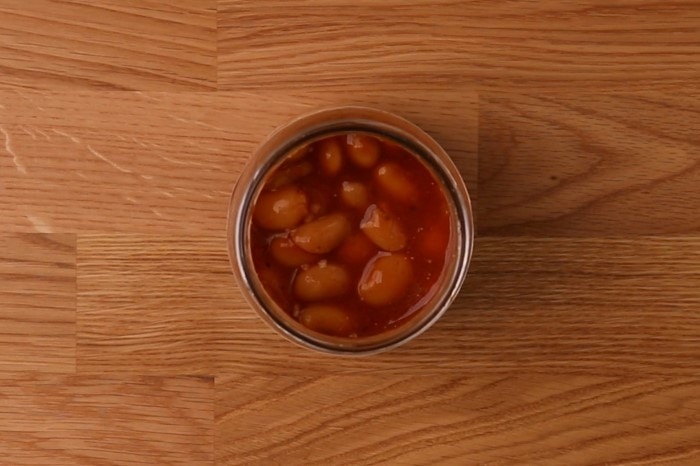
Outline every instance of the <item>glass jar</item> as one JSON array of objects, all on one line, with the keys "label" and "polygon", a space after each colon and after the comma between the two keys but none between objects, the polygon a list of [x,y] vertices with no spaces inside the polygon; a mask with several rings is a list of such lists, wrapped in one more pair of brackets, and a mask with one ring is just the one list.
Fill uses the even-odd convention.
[{"label": "glass jar", "polygon": [[[434,324],[449,307],[457,295],[465,278],[472,253],[474,238],[473,216],[468,191],[456,166],[438,143],[416,125],[392,113],[365,107],[346,106],[319,110],[299,117],[274,131],[257,149],[243,171],[233,191],[228,211],[228,245],[231,264],[241,290],[249,303],[272,328],[291,341],[314,350],[341,355],[363,355],[381,352],[394,348],[411,340]],[[252,261],[249,238],[253,204],[264,184],[267,175],[292,151],[324,136],[347,132],[365,132],[395,141],[420,158],[434,174],[447,198],[451,214],[451,231],[445,265],[436,291],[422,309],[401,326],[376,335],[360,338],[335,337],[315,332],[303,326],[281,308],[268,294],[257,277]]]}]

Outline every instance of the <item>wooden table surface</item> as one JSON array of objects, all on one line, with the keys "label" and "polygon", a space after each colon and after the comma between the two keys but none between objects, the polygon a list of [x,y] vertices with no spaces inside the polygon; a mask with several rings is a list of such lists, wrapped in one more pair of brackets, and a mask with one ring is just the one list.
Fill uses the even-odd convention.
[{"label": "wooden table surface", "polygon": [[[700,465],[700,5],[699,1],[601,0],[411,0],[220,0],[0,0],[0,465],[617,465]],[[384,355],[355,359],[319,355],[291,345],[267,328],[243,300],[230,272],[224,239],[228,196],[252,150],[275,126],[318,106],[349,103],[371,105],[403,114],[434,135],[458,163],[474,199],[478,233],[472,270],[455,305],[431,330],[404,347]]]}]

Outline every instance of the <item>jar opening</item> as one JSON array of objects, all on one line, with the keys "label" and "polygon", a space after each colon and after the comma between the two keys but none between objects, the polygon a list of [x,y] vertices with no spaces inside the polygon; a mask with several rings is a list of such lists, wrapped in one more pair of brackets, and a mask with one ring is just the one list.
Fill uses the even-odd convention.
[{"label": "jar opening", "polygon": [[[229,245],[236,275],[250,302],[270,325],[292,341],[317,350],[339,354],[368,354],[392,348],[413,338],[429,327],[444,313],[456,296],[465,277],[473,246],[473,226],[468,195],[457,169],[439,145],[414,125],[391,114],[371,109],[345,108],[318,112],[296,120],[272,135],[261,146],[234,191],[229,212]],[[251,242],[252,208],[271,173],[292,153],[302,147],[330,136],[350,133],[365,133],[391,141],[406,149],[431,172],[448,202],[450,214],[450,236],[446,260],[441,277],[435,284],[435,293],[426,296],[422,308],[391,330],[361,338],[334,337],[305,328],[275,302],[260,281],[252,259]],[[340,114],[345,118],[331,118]]]}]

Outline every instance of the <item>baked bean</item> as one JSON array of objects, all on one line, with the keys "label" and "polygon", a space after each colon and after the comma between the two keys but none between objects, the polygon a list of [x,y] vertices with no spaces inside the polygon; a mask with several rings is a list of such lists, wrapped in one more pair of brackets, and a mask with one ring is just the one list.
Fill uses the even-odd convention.
[{"label": "baked bean", "polygon": [[386,251],[397,251],[403,249],[407,242],[407,237],[399,221],[395,218],[374,204],[368,208],[360,225],[360,228],[367,237],[380,248]]},{"label": "baked bean", "polygon": [[363,301],[370,305],[378,307],[385,306],[398,302],[406,293],[414,276],[410,260],[404,254],[393,254],[379,253],[366,267],[358,285],[358,293]]},{"label": "baked bean", "polygon": [[319,142],[317,146],[317,156],[322,170],[326,175],[333,176],[337,175],[342,169],[343,160],[342,147],[336,138],[328,138]]},{"label": "baked bean", "polygon": [[336,264],[329,264],[325,260],[306,268],[300,270],[297,274],[294,281],[294,291],[297,297],[305,301],[317,301],[327,299],[346,294],[350,289],[350,276],[345,268]]},{"label": "baked bean", "polygon": [[300,226],[292,232],[292,239],[304,251],[316,254],[323,254],[331,251],[341,244],[342,241],[350,234],[351,226],[349,221],[345,215],[337,213],[324,216]]},{"label": "baked bean", "polygon": [[304,187],[308,198],[310,215],[305,218],[305,222],[309,222],[319,217],[328,213],[330,208],[330,205],[334,191],[330,187],[317,184],[309,184]]},{"label": "baked bean", "polygon": [[370,204],[370,196],[369,191],[363,183],[350,181],[344,181],[341,185],[341,198],[344,203],[350,207],[357,209],[364,209]]},{"label": "baked bean", "polygon": [[414,204],[418,202],[420,196],[417,188],[403,169],[398,163],[389,162],[381,165],[375,170],[375,178],[380,189],[393,198],[401,202],[409,204]]},{"label": "baked bean", "polygon": [[353,333],[356,327],[356,323],[349,313],[336,306],[323,304],[315,304],[302,309],[300,313],[299,320],[304,326],[317,332],[327,334],[339,336],[347,336]]},{"label": "baked bean", "polygon": [[296,267],[314,262],[318,260],[318,256],[305,251],[295,244],[290,238],[282,237],[274,237],[270,243],[270,252],[273,258],[280,264],[286,267]]},{"label": "baked bean", "polygon": [[305,194],[299,187],[291,185],[282,187],[276,190],[263,192],[259,195],[254,208],[253,217],[257,224],[263,228],[271,230],[283,230],[295,227],[301,222],[308,213],[307,198]]},{"label": "baked bean", "polygon": [[380,146],[378,141],[374,138],[367,135],[353,133],[347,135],[347,152],[348,156],[353,163],[362,168],[370,168],[376,164],[380,155]]},{"label": "baked bean", "polygon": [[375,244],[370,241],[365,234],[361,232],[357,232],[348,237],[340,246],[337,253],[340,260],[345,263],[354,264],[365,264],[377,251]]},{"label": "baked bean", "polygon": [[430,300],[450,258],[451,212],[445,192],[431,171],[417,157],[398,142],[365,133],[346,133],[329,137],[294,149],[267,176],[264,186],[253,207],[248,239],[254,267],[263,288],[279,307],[302,325],[323,334],[359,338],[374,336],[401,325],[412,318]]},{"label": "baked bean", "polygon": [[301,178],[310,174],[313,170],[313,164],[307,160],[301,162],[281,167],[278,171],[273,174],[267,184],[267,188],[276,189],[282,186],[293,183]]}]

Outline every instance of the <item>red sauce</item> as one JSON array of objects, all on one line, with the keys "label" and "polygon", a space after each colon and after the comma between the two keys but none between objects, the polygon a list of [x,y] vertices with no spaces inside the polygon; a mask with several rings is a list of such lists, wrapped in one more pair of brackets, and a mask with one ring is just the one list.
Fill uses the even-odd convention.
[{"label": "red sauce", "polygon": [[254,267],[268,294],[289,314],[306,326],[321,333],[346,337],[361,337],[379,334],[407,322],[431,296],[444,268],[450,233],[450,215],[445,195],[434,175],[417,157],[396,143],[363,133],[352,133],[328,137],[314,142],[290,154],[267,176],[265,184],[254,205],[251,233],[251,248]]}]

